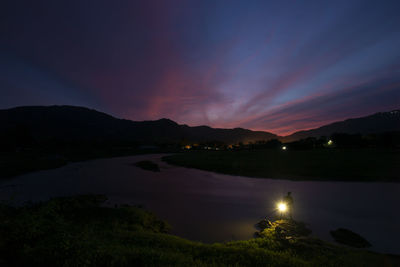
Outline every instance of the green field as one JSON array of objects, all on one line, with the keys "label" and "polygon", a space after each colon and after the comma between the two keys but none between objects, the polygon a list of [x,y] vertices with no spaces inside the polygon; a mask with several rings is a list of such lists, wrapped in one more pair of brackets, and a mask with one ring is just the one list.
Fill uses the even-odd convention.
[{"label": "green field", "polygon": [[194,151],[167,156],[162,159],[171,164],[228,174],[253,177],[286,179],[295,180],[327,180],[350,181],[389,181],[400,182],[400,151],[396,150],[372,149],[331,149],[299,150],[283,150],[252,150],[230,151]]},{"label": "green field", "polygon": [[4,204],[0,205],[0,266],[141,266],[353,266],[383,266],[383,264],[399,264],[399,257],[346,248],[327,243],[317,239],[280,239],[271,231],[263,233],[263,237],[243,241],[209,244],[194,242],[168,234],[169,226],[154,215],[139,207],[130,206],[110,207],[102,207],[101,203],[106,199],[102,196],[81,196],[70,198],[61,198],[34,205],[28,205],[17,208]]}]

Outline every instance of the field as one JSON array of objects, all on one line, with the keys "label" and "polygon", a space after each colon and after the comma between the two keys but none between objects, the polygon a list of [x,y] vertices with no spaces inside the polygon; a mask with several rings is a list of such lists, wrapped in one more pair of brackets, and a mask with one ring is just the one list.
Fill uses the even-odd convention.
[{"label": "field", "polygon": [[365,181],[400,182],[400,151],[396,150],[374,149],[326,149],[304,150],[270,150],[252,150],[230,151],[194,151],[172,155],[163,158],[167,163],[176,165],[234,175],[264,178],[271,178],[297,180],[325,180],[348,181]]}]

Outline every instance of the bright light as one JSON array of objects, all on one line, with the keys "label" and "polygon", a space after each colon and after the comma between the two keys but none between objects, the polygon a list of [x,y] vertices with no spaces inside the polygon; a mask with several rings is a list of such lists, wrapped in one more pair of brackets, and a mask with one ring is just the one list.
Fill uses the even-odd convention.
[{"label": "bright light", "polygon": [[282,203],[278,203],[278,210],[281,212],[285,212],[287,209],[287,205],[286,204],[281,202]]},{"label": "bright light", "polygon": [[284,146],[283,145],[282,150],[286,150],[287,148],[288,147]]},{"label": "bright light", "polygon": [[328,145],[332,145],[333,143],[332,139],[331,141],[330,139],[328,142]]}]

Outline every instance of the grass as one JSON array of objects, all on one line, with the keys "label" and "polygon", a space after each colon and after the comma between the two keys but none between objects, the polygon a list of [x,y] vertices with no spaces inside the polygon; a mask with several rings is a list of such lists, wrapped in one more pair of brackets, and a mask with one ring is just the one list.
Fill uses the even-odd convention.
[{"label": "grass", "polygon": [[214,151],[195,151],[167,156],[163,158],[167,163],[176,165],[234,175],[265,178],[272,178],[298,180],[327,180],[350,181],[385,181],[400,182],[400,151],[396,150],[372,149],[334,149],[296,150],[270,150]]},{"label": "grass", "polygon": [[168,224],[160,220],[153,214],[139,207],[129,206],[121,206],[117,208],[104,207],[100,204],[106,199],[102,196],[79,196],[68,198],[60,198],[37,204],[32,204],[17,208],[4,204],[0,206],[0,266],[11,266],[158,266],[381,266],[385,263],[399,263],[395,257],[358,250],[354,250],[317,240],[282,242],[273,235],[267,233],[261,238],[224,243],[206,244],[187,240],[167,234],[169,228]]}]

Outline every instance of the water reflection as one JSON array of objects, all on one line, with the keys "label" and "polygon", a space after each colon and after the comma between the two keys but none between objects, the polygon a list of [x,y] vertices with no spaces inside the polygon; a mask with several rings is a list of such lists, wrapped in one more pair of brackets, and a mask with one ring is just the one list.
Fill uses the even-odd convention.
[{"label": "water reflection", "polygon": [[[295,202],[293,215],[295,219],[306,222],[317,236],[330,241],[329,231],[341,227],[348,228],[362,235],[373,244],[372,250],[391,253],[399,253],[400,249],[396,241],[400,239],[400,215],[394,207],[400,202],[400,184],[388,183],[301,182],[278,180],[249,178],[217,174],[193,169],[170,166],[160,160],[162,155],[143,155],[128,157],[96,160],[71,164],[58,169],[44,171],[23,175],[14,179],[0,182],[0,199],[16,202],[44,200],[56,196],[93,193],[98,194],[107,194],[110,206],[115,203],[142,204],[173,225],[173,233],[194,240],[210,242],[251,238],[255,230],[253,225],[264,216],[270,213],[275,207],[276,201],[289,191],[293,192]],[[156,161],[161,166],[161,172],[153,172],[142,170],[130,164],[144,159]]]}]

